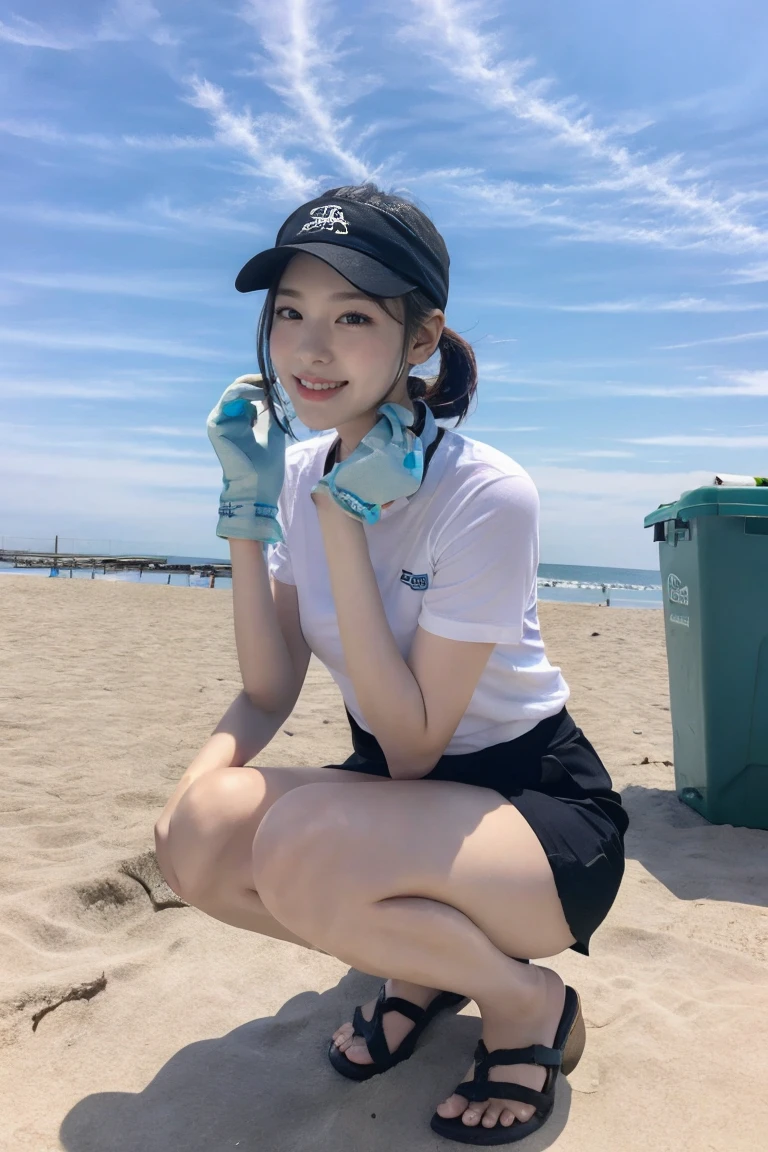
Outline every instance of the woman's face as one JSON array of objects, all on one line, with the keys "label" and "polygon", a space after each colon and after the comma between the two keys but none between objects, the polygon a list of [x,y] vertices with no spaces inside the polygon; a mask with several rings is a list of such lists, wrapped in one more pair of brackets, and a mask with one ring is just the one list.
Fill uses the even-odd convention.
[{"label": "woman's face", "polygon": [[[404,328],[378,305],[323,261],[305,252],[292,258],[280,278],[270,338],[270,354],[276,373],[303,424],[311,430],[324,430],[374,417],[378,407],[387,401],[413,408],[407,397],[407,365],[395,389],[391,387],[400,361]],[[386,301],[390,309],[403,319],[403,301],[398,298]],[[307,389],[300,381],[309,383],[330,382],[339,387]]]}]

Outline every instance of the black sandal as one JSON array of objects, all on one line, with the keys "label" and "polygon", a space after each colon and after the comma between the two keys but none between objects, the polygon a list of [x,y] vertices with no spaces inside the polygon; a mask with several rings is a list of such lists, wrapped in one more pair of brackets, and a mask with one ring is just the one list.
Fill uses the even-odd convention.
[{"label": "black sandal", "polygon": [[[358,1064],[351,1061],[340,1051],[332,1039],[329,1049],[329,1061],[339,1073],[352,1080],[363,1081],[388,1070],[412,1055],[417,1041],[426,1027],[440,1011],[450,1007],[462,1007],[470,1001],[461,995],[449,992],[440,992],[425,1009],[399,997],[386,997],[386,985],[382,985],[371,1020],[365,1021],[360,1006],[356,1007],[353,1018],[354,1034],[363,1037],[373,1061],[369,1064]],[[415,1026],[404,1039],[394,1053],[390,1053],[384,1033],[382,1019],[384,1014],[391,1011],[398,1011],[413,1021]]]},{"label": "black sandal", "polygon": [[[499,1145],[518,1141],[538,1130],[550,1116],[554,1105],[556,1079],[559,1069],[567,1076],[575,1069],[585,1048],[586,1034],[578,993],[566,985],[565,1006],[552,1048],[541,1045],[534,1045],[520,1049],[488,1051],[481,1038],[476,1048],[474,1081],[461,1083],[454,1091],[470,1101],[481,1102],[492,1098],[515,1100],[536,1106],[535,1114],[526,1122],[515,1120],[512,1125],[504,1126],[497,1122],[493,1128],[484,1128],[481,1121],[476,1125],[465,1125],[461,1117],[443,1118],[436,1111],[431,1120],[431,1130],[448,1139],[474,1145]],[[489,1081],[487,1072],[493,1065],[533,1064],[547,1067],[545,1083],[541,1092],[516,1083]]]}]

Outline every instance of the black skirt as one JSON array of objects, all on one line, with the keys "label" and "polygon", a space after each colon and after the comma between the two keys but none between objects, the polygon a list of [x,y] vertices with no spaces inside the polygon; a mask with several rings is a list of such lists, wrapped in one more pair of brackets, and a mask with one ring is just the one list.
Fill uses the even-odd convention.
[{"label": "black skirt", "polygon": [[[570,948],[589,956],[589,939],[607,915],[617,895],[624,872],[624,835],[629,823],[628,815],[599,756],[564,707],[559,714],[544,720],[523,736],[468,754],[444,755],[423,779],[455,781],[495,789],[519,809],[540,840],[548,858],[568,925],[576,941]],[[384,754],[375,737],[361,728],[347,710],[355,752],[342,764],[333,767],[390,777]]]}]

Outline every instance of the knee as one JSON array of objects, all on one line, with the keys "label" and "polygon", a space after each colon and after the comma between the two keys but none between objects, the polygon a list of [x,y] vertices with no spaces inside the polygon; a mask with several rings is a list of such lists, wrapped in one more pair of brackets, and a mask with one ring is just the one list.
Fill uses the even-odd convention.
[{"label": "knee", "polygon": [[164,835],[156,831],[158,863],[168,883],[181,898],[192,905],[204,904],[223,882],[220,872],[221,858],[237,822],[242,821],[245,807],[252,804],[252,782],[244,777],[242,768],[216,770],[194,781],[184,793],[172,814]]}]

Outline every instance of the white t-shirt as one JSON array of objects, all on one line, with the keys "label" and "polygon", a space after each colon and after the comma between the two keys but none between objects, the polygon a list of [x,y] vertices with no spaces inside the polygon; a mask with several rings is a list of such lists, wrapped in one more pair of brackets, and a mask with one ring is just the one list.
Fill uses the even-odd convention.
[{"label": "white t-shirt", "polygon": [[[399,499],[383,510],[379,522],[363,526],[387,619],[403,659],[408,658],[417,627],[451,640],[496,643],[466,711],[445,751],[445,755],[466,754],[518,737],[561,710],[570,694],[559,669],[548,664],[539,630],[536,593],[539,499],[532,479],[513,459],[495,448],[446,428],[417,493]],[[310,493],[323,474],[326,457],[338,435],[333,431],[286,447],[286,477],[279,501],[279,519],[286,539],[268,550],[270,575],[297,588],[301,625],[306,642],[339,686],[348,711],[365,731],[370,733],[346,669],[318,515]]]}]

